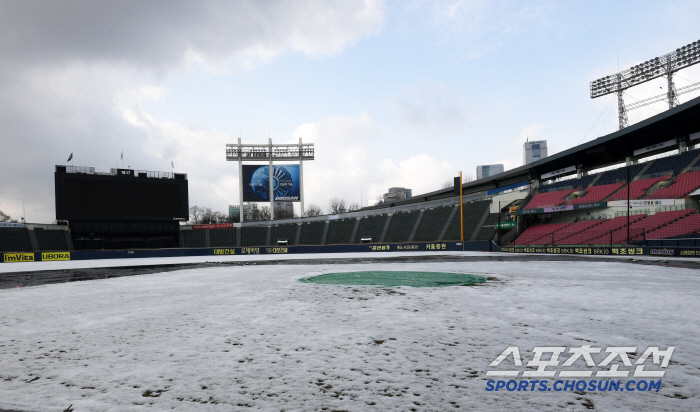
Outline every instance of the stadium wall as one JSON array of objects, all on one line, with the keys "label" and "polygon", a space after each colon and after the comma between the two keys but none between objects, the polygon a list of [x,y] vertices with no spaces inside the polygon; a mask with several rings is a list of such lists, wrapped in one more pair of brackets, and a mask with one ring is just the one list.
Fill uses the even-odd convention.
[{"label": "stadium wall", "polygon": [[474,241],[472,242],[422,242],[400,243],[309,246],[261,247],[243,247],[209,248],[119,250],[47,252],[28,252],[2,253],[2,263],[14,263],[48,261],[66,261],[108,259],[128,259],[174,257],[201,256],[250,255],[270,254],[275,255],[329,253],[368,252],[427,252],[466,251],[489,251],[495,246],[489,241]]}]

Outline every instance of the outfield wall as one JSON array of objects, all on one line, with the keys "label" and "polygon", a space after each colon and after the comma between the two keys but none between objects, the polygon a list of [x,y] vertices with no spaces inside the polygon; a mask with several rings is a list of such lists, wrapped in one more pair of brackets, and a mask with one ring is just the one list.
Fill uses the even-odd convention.
[{"label": "outfield wall", "polygon": [[168,257],[240,255],[249,255],[272,254],[276,255],[322,253],[382,252],[411,251],[432,252],[455,251],[489,251],[494,245],[489,241],[452,242],[424,242],[340,245],[312,246],[239,247],[217,248],[175,249],[159,249],[84,251],[50,252],[2,253],[2,263],[19,263],[24,262],[47,261],[88,260],[103,259],[128,259]]}]

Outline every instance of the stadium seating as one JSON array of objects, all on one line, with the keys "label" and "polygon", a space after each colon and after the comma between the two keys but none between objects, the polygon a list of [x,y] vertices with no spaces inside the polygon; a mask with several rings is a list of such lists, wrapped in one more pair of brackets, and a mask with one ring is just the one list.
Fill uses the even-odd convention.
[{"label": "stadium seating", "polygon": [[66,232],[63,230],[45,230],[41,228],[35,228],[34,231],[41,251],[62,251],[69,250],[66,240]]},{"label": "stadium seating", "polygon": [[611,183],[613,184],[598,185],[587,188],[584,195],[570,201],[566,204],[568,205],[589,203],[600,202],[604,200],[616,191],[620,189],[625,183]]},{"label": "stadium seating", "polygon": [[548,184],[544,184],[539,188],[539,193],[543,193],[566,190],[570,190],[572,191],[586,188],[590,185],[597,175],[587,175],[580,178],[567,179]]},{"label": "stadium seating", "polygon": [[670,186],[657,190],[646,197],[648,199],[673,199],[685,197],[686,195],[700,187],[700,171],[681,173]]},{"label": "stadium seating", "polygon": [[[614,244],[616,239],[620,242],[622,238],[623,230],[626,239],[627,216],[619,216],[596,226],[580,234],[580,238],[570,244],[603,245],[607,245],[611,243],[611,232],[613,236],[612,241]],[[629,219],[631,231],[636,222],[647,217],[646,213],[645,214],[631,215]]]},{"label": "stadium seating", "polygon": [[499,213],[491,213],[487,218],[484,224],[474,240],[492,240],[494,236],[496,230],[494,226],[499,220]]},{"label": "stadium seating", "polygon": [[352,242],[351,236],[357,220],[356,218],[346,218],[348,219],[330,220],[329,225],[328,232],[325,244],[347,244]]},{"label": "stadium seating", "polygon": [[[566,227],[555,233],[554,240],[554,244],[559,245],[574,244],[578,244],[574,242],[576,236],[586,231],[595,226],[602,224],[605,221],[602,219],[595,220],[583,220]],[[569,239],[573,239],[570,242]]]},{"label": "stadium seating", "polygon": [[266,246],[267,236],[267,226],[243,226],[241,234],[241,246]]},{"label": "stadium seating", "polygon": [[622,167],[615,169],[606,171],[602,173],[602,175],[595,183],[596,186],[606,185],[608,184],[625,182],[632,179],[642,170],[646,163],[641,163],[629,166],[629,180],[627,177],[627,167]]},{"label": "stadium seating", "polygon": [[529,227],[518,236],[514,243],[516,245],[545,245],[552,244],[553,236],[554,233],[566,227],[571,225],[571,223],[555,223],[553,224],[543,224]]},{"label": "stadium seating", "polygon": [[430,208],[425,210],[421,221],[414,237],[414,241],[433,241],[437,240],[450,215],[456,206],[444,206],[440,207]]},{"label": "stadium seating", "polygon": [[28,229],[25,227],[8,227],[4,228],[0,228],[0,251],[7,252],[31,252],[32,250],[31,242],[29,236]]},{"label": "stadium seating", "polygon": [[[655,184],[667,178],[665,177],[654,177],[656,178],[651,178],[633,181],[629,188],[629,196],[630,200],[634,200],[642,198],[646,193],[647,190]],[[607,201],[626,200],[628,195],[627,191],[627,187],[624,188],[612,195]]]},{"label": "stadium seating", "polygon": [[524,209],[534,209],[548,207],[552,207],[559,206],[565,203],[565,198],[570,195],[574,191],[571,189],[564,190],[544,193],[537,193]]},{"label": "stadium seating", "polygon": [[181,233],[183,237],[184,248],[201,248],[205,247],[205,230],[183,230]]},{"label": "stadium seating", "polygon": [[417,219],[419,214],[419,210],[413,210],[411,211],[394,213],[390,222],[385,238],[384,242],[407,242]]},{"label": "stadium seating", "polygon": [[210,229],[210,241],[211,247],[236,247],[236,228],[226,228],[224,229]]},{"label": "stadium seating", "polygon": [[371,237],[373,242],[379,242],[382,233],[388,217],[386,214],[380,214],[378,215],[374,215],[361,218],[356,236],[353,243],[360,243],[362,237]]},{"label": "stadium seating", "polygon": [[[463,203],[464,238],[465,241],[470,240],[476,228],[486,212],[490,208],[491,202],[490,200],[483,201],[475,201]],[[460,240],[460,223],[459,212],[453,219],[445,235],[443,240]]]},{"label": "stadium seating", "polygon": [[654,162],[644,173],[645,176],[654,177],[662,175],[672,174],[677,177],[693,160],[696,157],[700,154],[700,150],[691,150],[693,151],[688,151],[681,154],[657,159],[652,162]]},{"label": "stadium seating", "polygon": [[289,245],[294,245],[296,240],[296,236],[299,225],[296,223],[287,224],[275,225],[272,227],[271,238],[271,246],[276,246],[279,239],[287,239]]},{"label": "stadium seating", "polygon": [[695,214],[695,213],[676,221],[666,226],[660,228],[655,231],[646,234],[646,239],[659,239],[685,235],[700,232],[700,214]]},{"label": "stadium seating", "polygon": [[320,245],[322,240],[324,230],[326,223],[325,221],[314,221],[308,222],[302,224],[300,236],[300,245]]}]

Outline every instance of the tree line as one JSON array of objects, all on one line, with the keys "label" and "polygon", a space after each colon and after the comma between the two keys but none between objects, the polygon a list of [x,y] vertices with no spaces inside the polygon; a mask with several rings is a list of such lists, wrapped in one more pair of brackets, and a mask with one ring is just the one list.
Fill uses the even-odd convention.
[{"label": "tree line", "polygon": [[[231,223],[236,223],[240,222],[240,216],[231,216],[227,213],[212,210],[210,207],[201,207],[196,205],[189,208],[189,224],[208,224]],[[360,209],[360,205],[357,203],[348,204],[344,199],[334,197],[329,200],[328,211],[329,214],[337,214],[355,211]],[[256,203],[248,203],[247,205],[251,208],[252,214],[252,221],[267,221],[271,220],[271,212],[269,206],[260,206]],[[310,217],[323,215],[324,211],[321,207],[315,204],[309,204],[305,209],[304,217]],[[275,215],[275,220],[294,218],[299,217],[296,213],[280,210]]]}]

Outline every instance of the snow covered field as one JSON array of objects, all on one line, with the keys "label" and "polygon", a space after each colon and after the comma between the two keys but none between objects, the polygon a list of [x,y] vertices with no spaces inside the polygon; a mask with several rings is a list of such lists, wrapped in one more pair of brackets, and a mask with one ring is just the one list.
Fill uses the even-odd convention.
[{"label": "snow covered field", "polygon": [[[442,262],[335,265],[331,264],[303,265],[214,267],[111,279],[0,290],[0,408],[34,411],[60,411],[72,403],[76,412],[163,410],[189,411],[274,410],[300,411],[323,410],[405,410],[566,411],[592,410],[681,411],[700,410],[700,334],[698,328],[700,272],[695,270],[617,262]],[[527,361],[534,346],[584,346],[676,346],[659,392],[486,392],[488,365],[509,346],[518,346]],[[473,273],[493,278],[483,286],[467,287],[382,289],[303,284],[296,279],[331,272],[359,270],[410,270]]]}]

